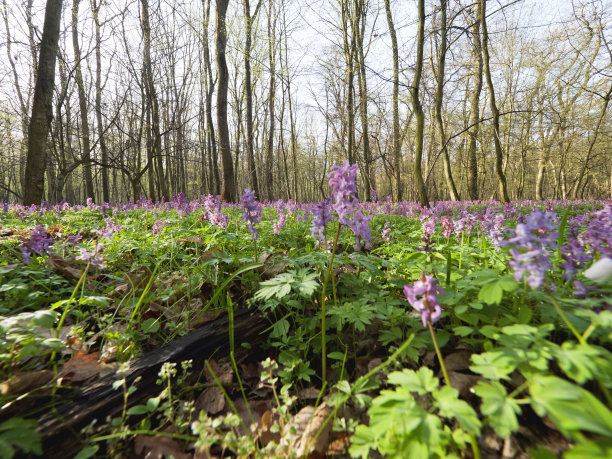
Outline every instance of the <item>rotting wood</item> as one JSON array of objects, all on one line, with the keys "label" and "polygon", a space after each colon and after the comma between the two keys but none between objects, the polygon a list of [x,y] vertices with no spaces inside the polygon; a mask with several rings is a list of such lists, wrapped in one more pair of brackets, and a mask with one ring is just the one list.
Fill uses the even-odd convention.
[{"label": "rotting wood", "polygon": [[[105,423],[108,417],[112,418],[118,416],[123,409],[123,392],[121,388],[113,389],[113,383],[125,377],[127,387],[134,385],[138,389],[128,397],[127,407],[145,403],[147,399],[159,393],[161,389],[155,382],[162,364],[166,362],[181,362],[187,360],[193,360],[193,370],[197,371],[202,368],[204,360],[209,358],[229,355],[228,317],[225,315],[184,336],[169,343],[161,348],[133,361],[125,373],[108,375],[83,388],[70,397],[56,401],[55,410],[50,409],[39,417],[37,430],[42,436],[44,456],[48,458],[73,457],[83,446],[80,434],[81,429],[95,420],[98,425]],[[253,346],[264,339],[263,332],[268,325],[267,320],[259,314],[245,310],[235,312],[234,323],[234,332],[237,346],[246,341]],[[139,382],[133,382],[140,377]]]}]

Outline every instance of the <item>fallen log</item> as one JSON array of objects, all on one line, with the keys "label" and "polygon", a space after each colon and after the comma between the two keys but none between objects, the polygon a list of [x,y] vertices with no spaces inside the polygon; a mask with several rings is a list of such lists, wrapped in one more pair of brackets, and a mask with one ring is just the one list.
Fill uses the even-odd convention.
[{"label": "fallen log", "polygon": [[[119,416],[124,408],[124,396],[122,388],[114,389],[112,383],[125,378],[127,387],[134,386],[138,389],[128,397],[127,407],[145,403],[147,399],[158,394],[162,389],[155,383],[161,366],[166,362],[181,362],[187,360],[193,360],[193,369],[197,371],[203,367],[203,362],[215,355],[215,358],[229,355],[228,317],[225,315],[206,324],[202,327],[161,347],[131,362],[128,370],[120,374],[110,374],[81,389],[72,395],[55,401],[55,406],[39,417],[37,431],[42,435],[43,453],[47,459],[72,457],[84,447],[80,434],[81,429],[96,420],[98,424],[105,423],[107,418]],[[265,338],[262,333],[268,325],[266,319],[256,312],[244,310],[235,312],[234,321],[235,344],[248,343],[254,347]]]}]

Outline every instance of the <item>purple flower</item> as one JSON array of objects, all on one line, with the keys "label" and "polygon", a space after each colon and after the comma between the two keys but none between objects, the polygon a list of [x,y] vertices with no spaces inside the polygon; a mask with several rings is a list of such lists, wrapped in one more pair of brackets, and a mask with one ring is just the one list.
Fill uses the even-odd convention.
[{"label": "purple flower", "polygon": [[79,248],[79,254],[76,258],[77,260],[81,260],[92,265],[101,269],[105,268],[106,266],[101,256],[101,252],[105,246],[99,242],[93,250],[89,251],[85,248]]},{"label": "purple flower", "polygon": [[240,198],[243,206],[243,214],[241,220],[247,224],[247,231],[252,234],[252,239],[255,240],[258,238],[258,229],[253,225],[261,223],[262,204],[256,201],[256,200],[254,191],[246,189],[244,195]]},{"label": "purple flower", "polygon": [[273,225],[273,229],[272,233],[277,235],[280,234],[282,229],[284,228],[287,216],[286,215],[282,210],[278,210],[278,218],[277,222]]},{"label": "purple flower", "polygon": [[366,248],[370,248],[371,239],[372,239],[370,224],[370,220],[372,219],[372,216],[363,214],[361,211],[357,211],[354,215],[354,218],[350,222],[349,226],[354,233],[356,237],[356,241],[354,247],[354,251],[360,251],[363,243]]},{"label": "purple flower", "polygon": [[391,232],[390,223],[388,220],[385,224],[381,233],[382,238],[387,242],[390,242],[390,234]]},{"label": "purple flower", "polygon": [[152,227],[152,232],[153,234],[157,234],[161,233],[161,232],[166,225],[166,222],[160,219],[156,219]]},{"label": "purple flower", "polygon": [[512,259],[508,264],[514,271],[515,280],[520,281],[527,274],[526,282],[531,288],[536,289],[540,287],[544,281],[546,271],[551,268],[550,258],[548,249],[555,249],[557,245],[557,226],[555,221],[556,215],[553,211],[544,213],[539,209],[535,209],[527,218],[525,223],[518,223],[513,231],[513,237],[502,244],[511,247],[510,252]]},{"label": "purple flower", "polygon": [[444,238],[448,240],[450,237],[452,233],[453,229],[453,222],[449,219],[447,217],[442,217],[441,220],[440,219],[443,229],[442,233]]},{"label": "purple flower", "polygon": [[38,255],[42,255],[49,252],[49,248],[54,242],[53,237],[49,235],[42,225],[38,224],[32,231],[30,239],[23,241],[21,245],[22,258],[25,263],[29,263],[32,259],[32,253],[36,253]]},{"label": "purple flower", "polygon": [[332,189],[332,206],[338,215],[339,223],[349,225],[349,216],[353,214],[355,205],[357,204],[357,183],[356,176],[358,164],[349,165],[348,161],[344,161],[342,166],[336,165],[332,166],[328,175],[329,179],[329,185]]},{"label": "purple flower", "polygon": [[431,276],[427,276],[423,274],[421,279],[415,281],[413,286],[405,285],[403,292],[411,306],[421,315],[422,323],[426,328],[429,321],[432,325],[439,320],[442,311],[436,296],[444,292],[442,288],[437,285],[437,280]]},{"label": "purple flower", "polygon": [[325,228],[327,224],[332,220],[331,210],[328,201],[322,201],[315,206],[312,210],[313,217],[311,227],[311,234],[313,238],[317,239],[322,242],[326,241],[325,240]]},{"label": "purple flower", "polygon": [[92,232],[98,234],[101,239],[110,239],[113,234],[117,233],[121,230],[120,226],[115,224],[112,217],[107,217],[109,218],[105,218],[105,227],[99,230],[92,230]]}]

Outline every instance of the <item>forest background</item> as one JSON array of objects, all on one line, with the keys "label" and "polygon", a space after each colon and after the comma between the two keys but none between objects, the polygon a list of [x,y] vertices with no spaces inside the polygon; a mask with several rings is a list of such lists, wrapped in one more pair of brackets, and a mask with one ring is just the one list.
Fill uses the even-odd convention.
[{"label": "forest background", "polygon": [[[138,0],[47,0],[1,0],[0,59],[0,202],[26,202],[123,202],[143,196],[156,200],[183,193],[192,199],[202,194],[220,195],[234,202],[245,188],[252,188],[260,199],[311,202],[325,198],[328,167],[344,160],[359,164],[360,198],[428,201],[447,200],[603,199],[612,197],[612,124],[608,109],[612,91],[612,3],[608,0],[396,0]],[[49,135],[43,144],[44,158],[27,156],[39,62],[45,7],[61,10]],[[39,182],[33,181],[27,166],[43,169]],[[33,200],[31,190],[41,191]]]}]

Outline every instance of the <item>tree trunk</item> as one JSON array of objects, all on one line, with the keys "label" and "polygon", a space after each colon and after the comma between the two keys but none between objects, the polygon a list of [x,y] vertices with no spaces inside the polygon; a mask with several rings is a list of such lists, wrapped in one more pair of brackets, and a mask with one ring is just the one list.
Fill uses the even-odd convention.
[{"label": "tree trunk", "polygon": [[217,93],[217,121],[219,141],[219,147],[223,168],[222,199],[228,202],[236,202],[236,191],[234,185],[234,176],[227,114],[229,74],[225,54],[227,41],[226,26],[225,21],[229,0],[216,0],[217,10],[215,32],[216,56],[219,86]]},{"label": "tree trunk", "polygon": [[495,154],[495,170],[498,181],[499,188],[500,200],[505,203],[510,202],[510,200],[507,189],[507,184],[505,175],[503,171],[503,154],[500,136],[499,120],[500,116],[495,97],[495,93],[492,80],[490,68],[490,62],[488,48],[488,34],[486,20],[486,0],[480,0],[480,19],[482,26],[482,45],[484,69],[486,79],[489,91],[489,98],[490,106],[493,118]]},{"label": "tree trunk", "polygon": [[78,15],[80,0],[73,0],[71,20],[73,49],[75,60],[75,78],[77,85],[80,115],[82,139],[82,152],[81,157],[84,162],[83,166],[85,185],[85,193],[87,198],[95,199],[95,195],[93,183],[91,156],[90,131],[87,113],[87,99],[83,80],[81,64],[81,55],[79,43],[78,28]]},{"label": "tree trunk", "polygon": [[101,26],[99,18],[99,11],[102,0],[92,0],[91,6],[95,27],[95,44],[96,66],[96,72],[95,76],[96,80],[95,108],[99,141],[101,153],[101,158],[102,198],[103,202],[110,202],[109,172],[108,167],[109,157],[105,134],[102,119],[102,111],[101,104],[102,92],[101,73]]},{"label": "tree trunk", "polygon": [[265,162],[266,174],[266,182],[267,198],[271,201],[274,197],[274,176],[273,172],[274,162],[274,147],[275,125],[275,104],[276,76],[275,72],[276,54],[274,33],[276,26],[276,19],[272,20],[272,16],[275,12],[273,9],[273,2],[270,0],[269,5],[267,27],[268,25],[268,52],[270,77],[269,84],[268,109],[269,121],[266,148],[266,158]]},{"label": "tree trunk", "polygon": [[[343,37],[343,47],[346,66],[346,87],[347,109],[347,155],[349,163],[354,164],[356,159],[355,156],[355,135],[354,92],[354,67],[355,45],[355,33],[351,20],[350,7],[347,0],[341,0],[342,23]],[[351,36],[349,40],[349,27],[351,31]]]},{"label": "tree trunk", "polygon": [[419,89],[423,66],[424,33],[425,17],[425,9],[424,0],[418,0],[418,22],[417,45],[417,55],[413,83],[410,89],[412,100],[413,109],[416,119],[415,146],[414,178],[419,201],[422,206],[429,207],[429,202],[422,172],[422,164],[424,133],[424,114],[419,95]]},{"label": "tree trunk", "polygon": [[23,205],[40,204],[44,193],[44,177],[47,160],[46,143],[52,117],[52,104],[55,76],[55,67],[58,45],[60,22],[62,6],[62,0],[47,0],[44,23],[39,55],[38,68],[34,93],[28,136],[28,151],[26,160],[25,181],[25,189],[23,195]]},{"label": "tree trunk", "polygon": [[473,47],[473,56],[476,60],[476,64],[473,75],[474,83],[470,98],[469,138],[468,151],[468,193],[471,200],[478,200],[478,172],[477,149],[477,141],[479,133],[480,111],[480,96],[482,88],[483,58],[480,31],[480,18],[478,13],[478,18],[474,23],[472,27]]},{"label": "tree trunk", "polygon": [[390,5],[390,0],[385,0],[385,7],[388,25],[391,38],[393,61],[393,156],[396,194],[396,198],[398,202],[402,200],[403,192],[401,181],[401,159],[400,136],[399,113],[399,63],[397,38],[392,16]]},{"label": "tree trunk", "polygon": [[442,150],[444,171],[445,177],[451,200],[456,201],[460,200],[459,194],[455,185],[451,169],[449,153],[446,144],[444,125],[442,117],[442,105],[445,69],[445,64],[447,41],[447,0],[441,0],[441,15],[440,32],[441,36],[439,53],[437,67],[437,79],[435,99],[435,114],[438,130],[439,143]]},{"label": "tree trunk", "polygon": [[159,105],[154,82],[151,58],[151,42],[148,0],[141,0],[142,11],[141,24],[143,35],[143,71],[145,82],[145,86],[147,101],[150,109],[151,121],[151,147],[152,157],[155,165],[157,184],[159,188],[159,199],[165,198],[169,198],[168,188],[165,176],[162,155],[161,135]]},{"label": "tree trunk", "polygon": [[252,25],[257,14],[261,4],[261,0],[257,4],[254,14],[251,17],[249,0],[243,0],[243,5],[245,20],[245,34],[246,32],[244,57],[245,77],[246,118],[246,135],[247,159],[249,172],[250,186],[257,196],[261,196],[260,193],[254,154],[254,147],[253,138],[254,134],[253,119],[253,109],[251,71],[251,64],[250,60],[252,44]]}]

